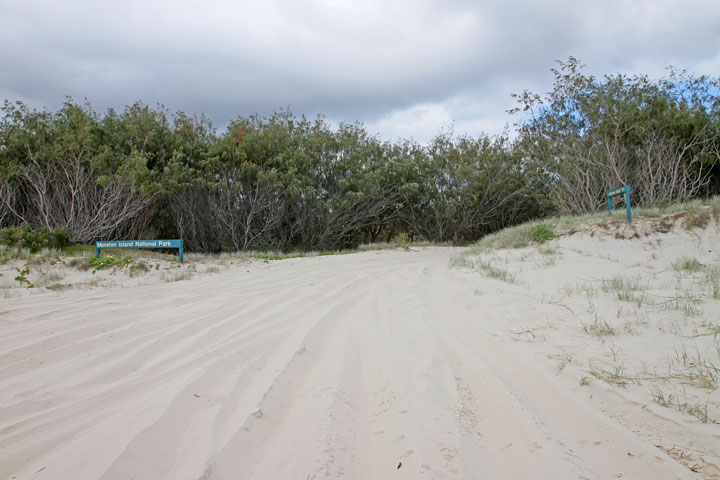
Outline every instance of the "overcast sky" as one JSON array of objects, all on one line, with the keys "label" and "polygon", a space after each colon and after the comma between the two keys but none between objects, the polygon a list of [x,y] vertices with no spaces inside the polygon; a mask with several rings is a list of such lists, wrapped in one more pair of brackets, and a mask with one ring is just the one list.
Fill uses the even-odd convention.
[{"label": "overcast sky", "polygon": [[567,0],[563,1],[415,0],[121,0],[0,0],[0,99],[20,100],[32,107],[56,110],[68,95],[80,102],[87,98],[96,111],[123,107],[137,100],[192,114],[205,113],[219,129],[236,117],[286,108],[312,117],[322,113],[331,121],[361,122],[384,139],[411,138],[424,142],[452,124],[457,134],[500,133],[517,120],[504,112],[515,105],[509,94],[527,89],[540,93],[551,90],[553,61],[573,55],[587,65],[586,74],[642,73],[658,79],[670,64],[697,74],[720,75],[720,0]]}]

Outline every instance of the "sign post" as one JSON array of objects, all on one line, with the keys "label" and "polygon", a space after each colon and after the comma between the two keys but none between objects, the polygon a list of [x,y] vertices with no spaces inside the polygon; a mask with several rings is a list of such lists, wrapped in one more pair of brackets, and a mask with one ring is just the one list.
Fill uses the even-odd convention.
[{"label": "sign post", "polygon": [[630,185],[626,185],[617,189],[607,192],[607,194],[609,213],[612,214],[613,204],[613,197],[618,196],[624,194],[625,198],[627,217],[628,223],[631,223],[632,218],[631,214],[630,191]]},{"label": "sign post", "polygon": [[184,242],[183,239],[174,239],[170,240],[130,240],[108,241],[96,241],[96,257],[100,256],[101,249],[143,248],[179,248],[179,259],[180,263],[183,263]]}]

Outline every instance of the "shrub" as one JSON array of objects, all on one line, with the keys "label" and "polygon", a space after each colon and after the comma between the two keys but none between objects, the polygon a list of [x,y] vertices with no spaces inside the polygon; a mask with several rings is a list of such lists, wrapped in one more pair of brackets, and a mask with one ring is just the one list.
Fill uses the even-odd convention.
[{"label": "shrub", "polygon": [[12,247],[18,247],[27,249],[34,253],[44,248],[61,248],[69,245],[70,234],[68,230],[64,229],[58,229],[51,231],[45,226],[38,231],[34,230],[29,224],[24,224],[19,227],[8,227],[0,230],[0,244]]},{"label": "shrub", "polygon": [[530,232],[532,240],[537,243],[541,244],[546,242],[555,238],[555,234],[549,226],[545,224],[538,224],[532,228]]},{"label": "shrub", "polygon": [[100,270],[108,268],[117,267],[115,266],[124,267],[130,265],[131,259],[127,258],[119,257],[112,255],[105,255],[107,256],[94,257],[88,258],[88,264],[96,270]]},{"label": "shrub", "polygon": [[54,243],[53,248],[60,248],[67,247],[70,242],[70,234],[69,230],[63,228],[59,228],[52,231],[52,235],[54,238]]}]

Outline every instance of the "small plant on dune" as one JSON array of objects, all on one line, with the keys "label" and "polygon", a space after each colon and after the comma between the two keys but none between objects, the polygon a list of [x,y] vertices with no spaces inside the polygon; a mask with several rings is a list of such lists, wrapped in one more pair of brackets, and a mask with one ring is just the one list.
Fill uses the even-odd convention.
[{"label": "small plant on dune", "polygon": [[85,271],[93,267],[89,263],[90,258],[84,257],[74,257],[69,259],[65,263],[66,265],[72,267]]},{"label": "small plant on dune", "polygon": [[561,253],[560,252],[557,247],[544,245],[538,248],[538,252],[542,255],[549,256],[559,255]]},{"label": "small plant on dune", "polygon": [[489,262],[485,261],[482,261],[475,263],[475,267],[479,269],[489,277],[503,281],[509,283],[515,283],[516,279],[514,275],[506,270],[495,266]]},{"label": "small plant on dune", "polygon": [[530,233],[531,239],[535,242],[541,244],[546,242],[555,238],[555,235],[553,231],[548,225],[544,224],[540,224],[531,228]]},{"label": "small plant on dune", "polygon": [[720,266],[716,265],[714,266],[710,266],[705,269],[705,273],[703,281],[709,288],[709,294],[715,299],[720,299]]},{"label": "small plant on dune", "polygon": [[664,407],[672,408],[682,413],[686,413],[695,417],[704,423],[717,423],[717,421],[709,416],[708,411],[709,398],[705,404],[691,404],[687,401],[687,397],[684,402],[672,394],[665,395],[660,388],[653,393],[652,401],[657,404]]},{"label": "small plant on dune", "polygon": [[[703,320],[699,325],[701,327],[708,330],[707,335],[712,335],[716,340],[720,334],[720,324],[716,324],[712,322],[707,320]],[[720,350],[719,353],[720,355]]]},{"label": "small plant on dune", "polygon": [[175,282],[179,281],[188,280],[194,276],[194,272],[189,270],[187,271],[183,271],[164,276],[163,279],[166,282]]},{"label": "small plant on dune", "polygon": [[683,303],[683,311],[687,317],[695,317],[701,315],[704,311],[694,303],[689,301]]},{"label": "small plant on dune", "polygon": [[643,304],[647,303],[647,296],[643,293],[637,293],[630,291],[619,291],[618,294],[618,299],[622,301],[627,302],[635,303],[639,309]]},{"label": "small plant on dune", "polygon": [[129,267],[130,275],[134,276],[142,274],[149,272],[151,268],[145,262],[141,260],[136,261],[131,263]]},{"label": "small plant on dune", "polygon": [[560,374],[568,364],[572,364],[574,359],[572,355],[564,350],[557,354],[547,354],[548,358],[552,360],[553,359],[557,360],[557,364],[556,366],[557,370],[556,374]]},{"label": "small plant on dune", "polygon": [[695,258],[684,256],[672,263],[673,269],[677,271],[685,271],[695,273],[703,270],[703,265]]},{"label": "small plant on dune", "polygon": [[40,269],[40,278],[36,282],[36,287],[46,287],[51,284],[55,283],[65,277],[60,270],[52,269]]},{"label": "small plant on dune", "polygon": [[93,272],[109,268],[118,267],[125,267],[130,265],[132,261],[130,258],[119,257],[114,255],[105,255],[107,256],[94,257],[88,258],[87,263],[93,268]]},{"label": "small plant on dune", "polygon": [[639,380],[636,378],[630,377],[625,374],[624,365],[621,363],[614,366],[613,370],[597,369],[591,368],[589,374],[609,384],[617,385],[623,387],[631,383],[639,384]]},{"label": "small plant on dune", "polygon": [[711,217],[711,209],[704,208],[694,205],[686,209],[685,217],[683,225],[686,230],[690,230],[693,228],[705,228],[709,222]]},{"label": "small plant on dune", "polygon": [[555,327],[551,324],[547,323],[549,324],[537,327],[525,327],[521,330],[511,332],[512,334],[520,336],[526,335],[530,338],[536,338],[535,332],[540,330],[549,329],[554,329]]},{"label": "small plant on dune", "polygon": [[508,248],[513,249],[526,247],[533,243],[542,244],[557,237],[551,226],[547,223],[537,224],[530,223],[507,228],[483,237],[476,245],[476,249],[480,251],[488,249],[501,249]]},{"label": "small plant on dune", "polygon": [[590,301],[590,310],[595,316],[595,321],[590,324],[584,323],[586,322],[581,322],[583,327],[583,331],[589,335],[593,335],[599,338],[615,335],[615,328],[605,320],[600,320],[595,310],[595,306]]},{"label": "small plant on dune", "polygon": [[0,245],[0,264],[6,264],[11,261],[15,260],[26,261],[30,261],[32,258],[32,254],[29,250],[25,248],[15,247],[10,247],[6,245]]},{"label": "small plant on dune", "polygon": [[587,324],[583,323],[583,330],[588,334],[596,336],[600,338],[607,336],[612,336],[616,335],[616,331],[614,327],[605,320],[600,320],[596,317],[594,322],[591,324]]},{"label": "small plant on dune", "polygon": [[589,298],[595,297],[597,294],[597,288],[590,284],[578,281],[573,283],[566,283],[563,287],[561,291],[567,295],[572,295],[576,294],[585,296]]},{"label": "small plant on dune", "polygon": [[681,293],[679,292],[673,297],[668,300],[653,304],[654,307],[660,310],[680,310],[684,312],[686,316],[690,317],[699,315],[703,312],[697,305],[703,302],[702,297],[692,292],[685,291]]},{"label": "small plant on dune", "polygon": [[620,277],[616,277],[610,280],[604,279],[602,281],[602,287],[603,291],[607,293],[621,291],[633,291],[641,289],[639,276],[638,278]]},{"label": "small plant on dune", "polygon": [[720,196],[716,196],[710,199],[707,202],[710,209],[713,217],[716,222],[720,222]]},{"label": "small plant on dune", "polygon": [[29,269],[26,265],[25,269],[15,268],[18,273],[14,280],[20,283],[20,285],[26,288],[33,288],[34,286],[26,276],[30,273]]},{"label": "small plant on dune", "polygon": [[602,290],[606,293],[610,293],[615,292],[619,300],[636,304],[638,308],[647,302],[647,295],[641,291],[645,289],[640,282],[640,278],[616,277],[609,280],[603,278],[602,285]]},{"label": "small plant on dune", "polygon": [[686,348],[675,349],[675,356],[670,358],[670,367],[675,369],[674,377],[681,379],[684,383],[707,389],[713,390],[717,389],[720,378],[720,369],[710,361],[703,358],[697,348],[694,355],[689,354]]},{"label": "small plant on dune", "polygon": [[600,320],[595,306],[593,302],[588,302],[588,312],[594,314],[594,322],[590,324],[581,321],[582,326],[585,333],[602,338],[608,336],[613,336],[616,334],[616,330],[611,324],[604,320]]}]

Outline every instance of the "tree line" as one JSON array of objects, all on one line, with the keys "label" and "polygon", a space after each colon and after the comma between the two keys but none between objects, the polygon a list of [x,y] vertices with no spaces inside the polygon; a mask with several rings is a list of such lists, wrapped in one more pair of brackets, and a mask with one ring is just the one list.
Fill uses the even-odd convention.
[{"label": "tree line", "polygon": [[57,112],[32,110],[20,102],[4,102],[0,138],[0,227],[26,224],[36,228],[67,229],[72,243],[119,238],[184,238],[187,249],[204,252],[256,249],[308,250],[351,248],[361,243],[390,240],[399,237],[437,242],[467,243],[503,227],[553,213],[580,213],[605,208],[605,191],[631,183],[635,204],[651,206],[671,201],[720,193],[720,108],[718,79],[674,71],[657,82],[642,76],[613,75],[599,79],[583,74],[579,62],[571,57],[556,68],[554,89],[544,97],[528,91],[517,95],[517,130],[515,136],[457,136],[443,132],[424,145],[408,139],[390,143],[372,135],[360,124],[343,123],[334,128],[321,116],[312,120],[288,111],[239,117],[218,133],[206,118],[139,103],[98,115],[91,106],[68,100]]}]

